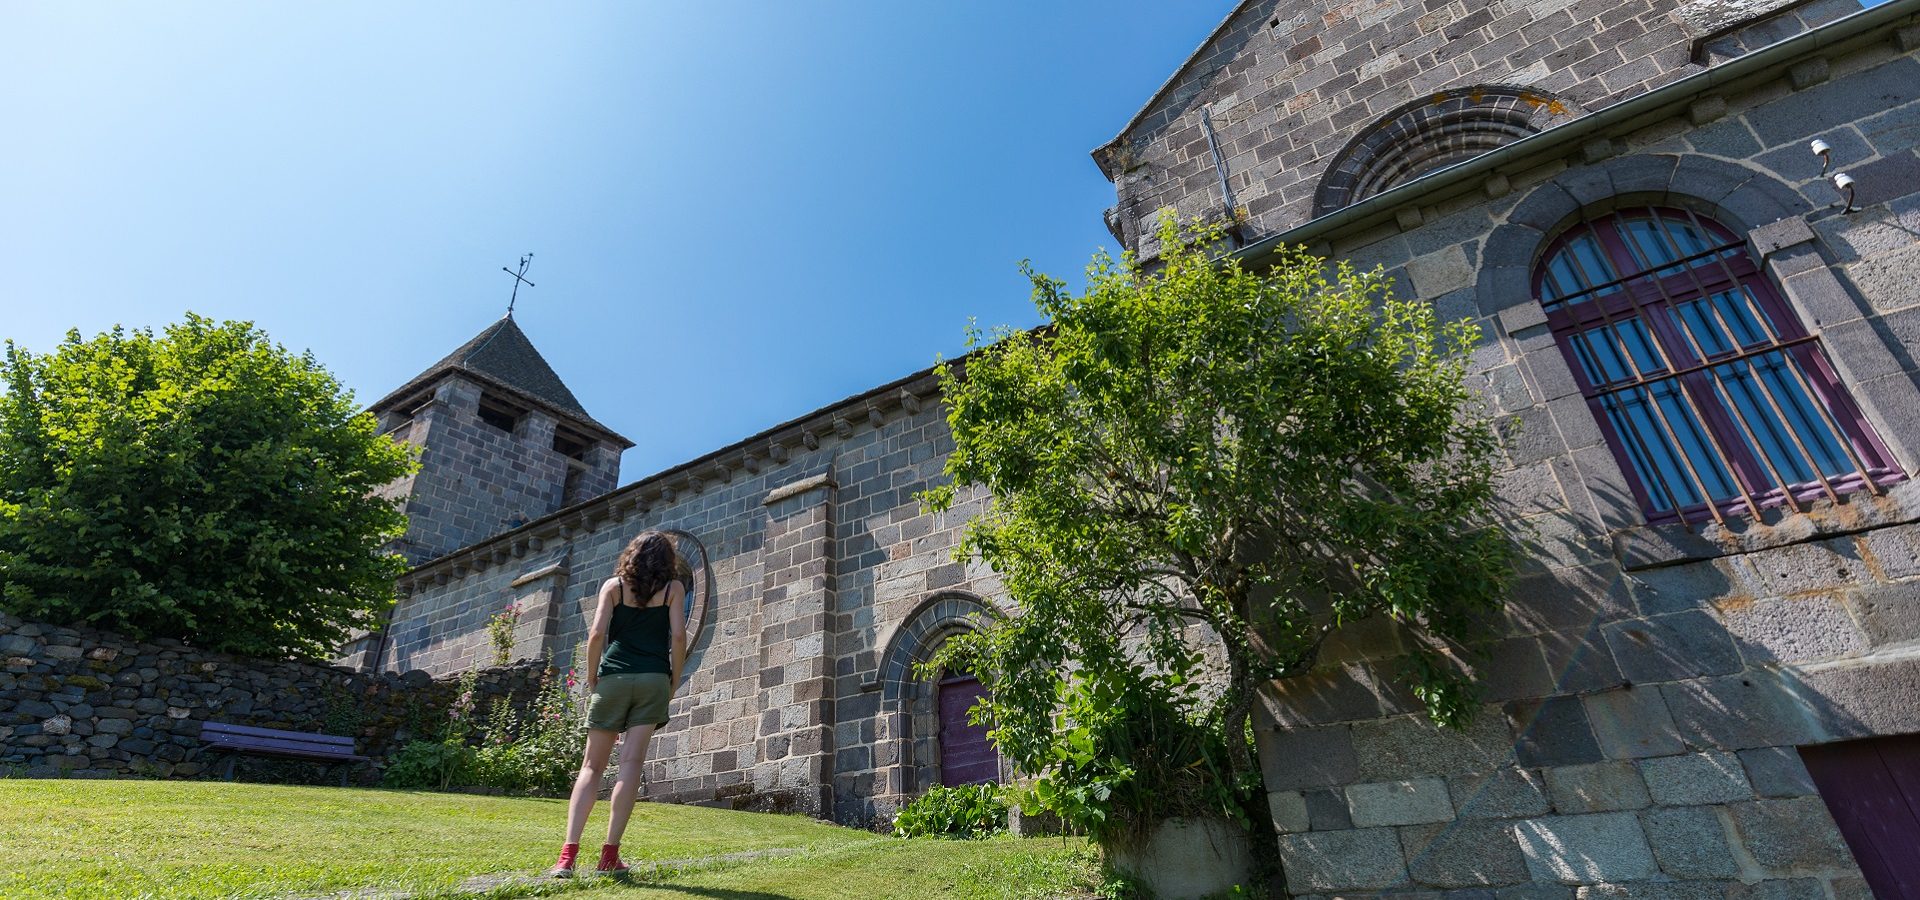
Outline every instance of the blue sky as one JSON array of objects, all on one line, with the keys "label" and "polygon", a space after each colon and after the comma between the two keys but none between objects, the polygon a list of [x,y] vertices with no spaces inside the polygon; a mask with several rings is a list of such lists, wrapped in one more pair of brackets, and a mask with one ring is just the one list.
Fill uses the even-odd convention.
[{"label": "blue sky", "polygon": [[1034,324],[1018,261],[1073,278],[1096,247],[1112,245],[1100,217],[1114,196],[1087,153],[1113,135],[1233,5],[1229,2],[1106,2],[631,4],[13,4],[0,35],[0,98],[8,133],[0,143],[0,336],[45,351],[68,330],[166,324],[186,311],[255,321],[288,347],[311,350],[367,403],[403,382],[503,313],[511,280],[499,268],[536,253],[517,319],[593,414],[640,443],[623,461],[628,481],[925,366],[960,349],[965,322]]}]

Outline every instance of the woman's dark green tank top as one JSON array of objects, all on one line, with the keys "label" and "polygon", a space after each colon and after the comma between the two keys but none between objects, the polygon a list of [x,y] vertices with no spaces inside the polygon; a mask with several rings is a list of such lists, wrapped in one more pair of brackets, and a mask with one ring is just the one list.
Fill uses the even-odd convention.
[{"label": "woman's dark green tank top", "polygon": [[626,588],[622,583],[621,590],[622,601],[615,604],[609,631],[609,645],[596,673],[598,677],[622,674],[649,673],[671,674],[670,637],[670,617],[667,603],[649,607],[634,607],[625,602]]}]

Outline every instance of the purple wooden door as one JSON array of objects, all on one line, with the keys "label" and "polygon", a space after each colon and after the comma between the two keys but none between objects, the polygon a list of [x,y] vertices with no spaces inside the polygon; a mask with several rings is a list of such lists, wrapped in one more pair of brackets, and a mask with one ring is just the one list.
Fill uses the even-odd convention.
[{"label": "purple wooden door", "polygon": [[985,727],[969,723],[967,712],[986,691],[977,679],[965,676],[943,678],[938,685],[940,767],[941,784],[949,786],[997,781],[999,768],[997,753],[990,744]]},{"label": "purple wooden door", "polygon": [[1800,748],[1800,754],[1876,897],[1885,900],[1920,900],[1920,817],[1920,735],[1860,740]]}]

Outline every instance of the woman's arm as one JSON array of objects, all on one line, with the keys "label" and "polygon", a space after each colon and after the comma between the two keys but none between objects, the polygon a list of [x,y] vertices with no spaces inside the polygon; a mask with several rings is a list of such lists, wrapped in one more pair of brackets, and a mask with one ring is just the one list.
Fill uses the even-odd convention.
[{"label": "woman's arm", "polygon": [[605,581],[599,593],[598,603],[588,634],[585,678],[589,691],[593,690],[597,683],[597,671],[607,643],[614,606],[619,602],[619,579]]},{"label": "woman's arm", "polygon": [[685,597],[685,590],[679,580],[669,583],[668,598],[671,644],[671,671],[670,689],[675,692],[678,690],[687,652]]}]

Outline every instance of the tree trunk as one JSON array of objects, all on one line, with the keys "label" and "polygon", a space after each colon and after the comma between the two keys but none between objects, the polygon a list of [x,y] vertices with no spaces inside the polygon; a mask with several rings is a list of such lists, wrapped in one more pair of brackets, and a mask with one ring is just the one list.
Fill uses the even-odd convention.
[{"label": "tree trunk", "polygon": [[1257,755],[1246,738],[1259,685],[1245,656],[1252,649],[1243,643],[1236,647],[1233,641],[1228,641],[1229,681],[1229,704],[1226,711],[1229,759],[1236,785],[1244,783],[1250,788],[1241,801],[1248,822],[1250,844],[1257,884],[1249,886],[1256,896],[1286,897],[1276,834],[1268,805],[1263,773]]}]

